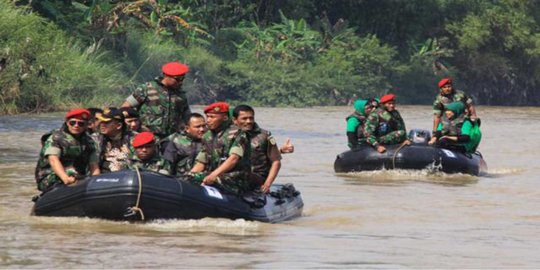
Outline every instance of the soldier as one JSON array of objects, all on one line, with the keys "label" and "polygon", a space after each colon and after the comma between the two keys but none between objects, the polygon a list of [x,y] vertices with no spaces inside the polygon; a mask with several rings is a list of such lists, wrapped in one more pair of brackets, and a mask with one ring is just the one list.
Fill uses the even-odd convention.
[{"label": "soldier", "polygon": [[[481,133],[476,125],[464,114],[465,106],[462,102],[451,102],[453,103],[446,104],[444,114],[446,115],[441,120],[436,131],[428,144],[432,145],[436,143],[438,147],[446,148],[465,152],[474,153],[481,139]],[[477,129],[475,133],[475,128]]]},{"label": "soldier", "polygon": [[433,122],[433,135],[437,131],[437,127],[441,120],[441,116],[445,108],[444,109],[445,104],[448,104],[455,101],[459,101],[463,103],[466,108],[467,114],[472,122],[474,122],[477,120],[476,111],[473,105],[473,100],[467,95],[462,91],[454,89],[453,87],[451,78],[444,78],[438,82],[438,86],[440,89],[440,93],[437,95],[433,104],[434,115]]},{"label": "soldier", "polygon": [[234,123],[247,133],[251,146],[250,158],[252,173],[251,178],[255,186],[260,187],[261,192],[268,193],[272,184],[277,176],[281,167],[281,152],[278,148],[274,138],[269,131],[260,128],[254,118],[255,113],[252,107],[245,105],[238,105],[233,111]]},{"label": "soldier", "polygon": [[189,70],[188,66],[178,62],[171,62],[162,66],[163,77],[157,78],[152,82],[148,82],[140,87],[131,95],[126,100],[121,107],[133,107],[139,110],[141,122],[144,129],[152,132],[161,139],[166,137],[172,133],[180,131],[184,126],[188,116],[191,112],[187,100],[186,94],[182,89],[182,84],[186,74]]},{"label": "soldier", "polygon": [[145,131],[138,134],[134,137],[132,144],[135,150],[135,154],[131,156],[129,160],[128,167],[130,169],[135,169],[136,168],[155,172],[167,175],[171,175],[171,167],[169,162],[163,158],[161,156],[158,150],[154,134],[150,132]]},{"label": "soldier", "polygon": [[[209,130],[204,134],[202,140],[203,144],[202,151],[197,155],[195,164],[191,172],[198,176],[200,172],[206,172],[207,174],[202,181],[202,185],[211,185],[215,184],[232,193],[240,194],[248,190],[250,186],[249,176],[251,171],[249,159],[250,149],[250,145],[245,133],[236,126],[232,124],[228,114],[229,110],[229,104],[222,102],[217,102],[207,106],[204,110],[206,115]],[[198,182],[197,176],[192,182]]]},{"label": "soldier", "polygon": [[100,160],[99,164],[100,166],[101,172],[112,172],[122,170],[127,168],[128,159],[134,150],[131,146],[131,141],[135,135],[127,129],[122,112],[116,108],[112,107],[105,109],[103,114],[97,117],[100,121],[100,134],[96,135],[97,147]]},{"label": "soldier", "polygon": [[61,129],[53,131],[42,136],[42,148],[35,172],[35,177],[38,189],[44,192],[51,190],[55,185],[62,184],[68,185],[73,183],[79,178],[84,178],[89,172],[92,176],[100,174],[98,163],[98,158],[94,143],[86,131],[91,112],[85,109],[74,109],[67,113],[65,117],[65,121]]},{"label": "soldier", "polygon": [[353,113],[346,118],[347,124],[346,133],[348,140],[348,145],[350,149],[353,149],[360,145],[365,143],[366,139],[364,136],[364,130],[367,117],[373,109],[377,107],[378,101],[371,99],[369,100],[356,100],[353,106],[355,110]]},{"label": "soldier", "polygon": [[395,95],[391,94],[388,94],[381,97],[380,101],[381,107],[371,112],[366,121],[364,134],[368,143],[374,147],[379,153],[384,153],[387,149],[382,145],[399,144],[397,143],[411,144],[406,138],[406,129],[405,124],[399,112],[395,108]]},{"label": "soldier", "polygon": [[124,117],[126,125],[128,129],[129,130],[135,133],[138,133],[142,131],[141,120],[140,122],[139,114],[135,109],[131,108],[127,108],[123,107],[125,108],[121,108],[122,113]]},{"label": "soldier", "polygon": [[190,172],[195,162],[196,155],[201,151],[202,145],[202,140],[203,135],[207,130],[206,122],[203,116],[198,113],[192,113],[189,118],[183,132],[170,135],[167,139],[169,141],[164,150],[164,158],[171,163],[173,175],[184,175]]}]

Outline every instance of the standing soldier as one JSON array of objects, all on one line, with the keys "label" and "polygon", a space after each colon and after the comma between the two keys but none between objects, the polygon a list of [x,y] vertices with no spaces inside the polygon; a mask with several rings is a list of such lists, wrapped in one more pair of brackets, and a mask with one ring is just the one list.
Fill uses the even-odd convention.
[{"label": "standing soldier", "polygon": [[444,78],[438,82],[438,86],[440,89],[440,93],[436,97],[433,106],[434,113],[432,134],[436,133],[438,126],[441,121],[441,116],[445,109],[445,105],[457,101],[462,102],[466,108],[466,112],[472,122],[474,122],[477,120],[476,111],[474,107],[472,98],[467,95],[462,91],[454,89],[453,87],[451,78]]},{"label": "standing soldier", "polygon": [[161,139],[175,132],[180,131],[183,127],[187,118],[191,112],[187,100],[186,94],[182,89],[182,84],[186,74],[189,70],[188,66],[178,62],[171,62],[162,66],[163,77],[158,77],[152,82],[148,82],[140,87],[131,95],[126,100],[121,107],[130,107],[137,108],[140,114],[140,118],[144,129],[152,132]]},{"label": "standing soldier", "polygon": [[380,153],[384,153],[386,149],[383,145],[397,144],[399,143],[410,144],[406,137],[406,129],[405,124],[399,112],[395,108],[395,95],[391,94],[388,94],[381,97],[380,101],[381,107],[370,113],[366,121],[365,128],[365,135],[367,142],[371,145]]},{"label": "standing soldier", "polygon": [[183,132],[179,133],[178,132],[171,135],[167,139],[168,143],[165,147],[164,152],[164,158],[171,163],[174,175],[184,175],[190,172],[195,162],[196,157],[202,148],[202,142],[201,140],[205,132],[207,131],[206,122],[203,116],[198,113],[192,113],[189,117],[185,128]]},{"label": "standing soldier", "polygon": [[35,172],[35,177],[37,184],[38,190],[45,192],[51,189],[56,185],[61,184],[72,184],[79,178],[83,178],[89,173],[97,176],[100,172],[98,165],[98,158],[94,144],[91,138],[86,132],[87,126],[91,116],[89,111],[85,109],[74,109],[67,113],[65,117],[65,121],[61,129],[53,131],[41,137],[43,146],[40,153],[40,157],[37,164]]},{"label": "standing soldier", "polygon": [[171,167],[169,162],[162,158],[157,148],[157,145],[154,134],[150,132],[141,132],[134,137],[132,145],[135,150],[135,154],[129,159],[128,168],[131,169],[135,169],[136,168],[155,172],[167,175],[171,175]]},{"label": "standing soldier", "polygon": [[250,159],[252,171],[252,181],[257,187],[258,185],[263,193],[268,193],[272,184],[277,176],[281,167],[281,152],[276,143],[274,138],[269,131],[260,128],[254,118],[255,113],[253,108],[247,105],[238,105],[233,111],[233,115],[235,124],[240,127],[243,131],[247,133],[250,141],[251,147]]},{"label": "standing soldier", "polygon": [[[211,185],[216,184],[229,191],[236,194],[240,194],[250,189],[250,181],[249,177],[251,169],[249,156],[250,152],[250,146],[249,141],[245,133],[236,126],[232,124],[229,118],[229,105],[224,102],[217,102],[207,106],[204,110],[206,115],[209,130],[203,136],[202,141],[203,145],[202,150],[197,156],[195,165],[191,171],[196,174],[204,171],[208,174],[202,180],[202,185]],[[197,178],[193,180],[197,183]]]}]

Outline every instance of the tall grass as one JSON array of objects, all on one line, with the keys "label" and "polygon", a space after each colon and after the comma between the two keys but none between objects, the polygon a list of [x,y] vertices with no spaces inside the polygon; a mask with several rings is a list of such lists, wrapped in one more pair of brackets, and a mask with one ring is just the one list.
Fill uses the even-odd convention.
[{"label": "tall grass", "polygon": [[54,25],[38,16],[21,9],[13,7],[7,0],[0,0],[0,63],[5,63],[0,70],[0,114],[13,114],[23,112],[38,112],[65,109],[76,106],[100,106],[119,103],[123,97],[119,93],[127,84],[127,80],[116,65],[106,64],[101,60],[109,55],[93,47],[85,48]]}]

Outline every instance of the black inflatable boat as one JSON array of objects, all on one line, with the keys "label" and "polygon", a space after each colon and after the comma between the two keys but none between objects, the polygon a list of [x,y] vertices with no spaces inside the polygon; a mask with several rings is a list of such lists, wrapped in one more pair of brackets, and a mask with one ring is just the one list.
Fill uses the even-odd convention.
[{"label": "black inflatable boat", "polygon": [[480,152],[472,154],[466,154],[459,151],[434,147],[427,144],[430,138],[430,132],[423,130],[411,130],[409,137],[413,143],[407,146],[395,145],[384,146],[388,149],[385,153],[378,153],[373,147],[366,145],[339,154],[336,159],[334,165],[335,172],[340,173],[367,171],[386,169],[408,169],[421,170],[430,168],[447,173],[462,173],[474,175],[484,175],[487,171],[487,166]]},{"label": "black inflatable boat", "polygon": [[155,173],[140,171],[140,178],[136,171],[127,170],[118,172],[93,176],[69,186],[59,186],[41,195],[36,199],[33,214],[40,216],[63,216],[88,217],[115,220],[193,219],[199,219],[207,217],[254,220],[273,223],[284,221],[300,216],[303,208],[303,202],[299,192],[295,190],[293,184],[273,185],[269,194],[249,193],[241,197],[227,193],[210,186],[198,186],[185,181]]}]

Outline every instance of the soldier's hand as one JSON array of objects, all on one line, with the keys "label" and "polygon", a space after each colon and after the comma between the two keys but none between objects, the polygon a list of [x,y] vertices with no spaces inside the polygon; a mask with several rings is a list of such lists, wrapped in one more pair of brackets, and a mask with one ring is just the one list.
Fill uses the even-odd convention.
[{"label": "soldier's hand", "polygon": [[216,180],[217,178],[218,177],[211,174],[210,174],[206,176],[203,180],[201,185],[212,185]]},{"label": "soldier's hand", "polygon": [[270,189],[270,184],[266,184],[266,183],[261,186],[261,191],[264,193],[268,193]]},{"label": "soldier's hand", "polygon": [[63,181],[65,185],[68,185],[76,182],[76,178],[73,176],[69,176],[64,179],[61,180]]},{"label": "soldier's hand", "polygon": [[412,142],[411,141],[407,139],[407,141],[406,139],[403,143],[403,145],[411,145]]},{"label": "soldier's hand", "polygon": [[436,137],[432,137],[428,143],[430,145],[436,144],[435,143],[437,139]]},{"label": "soldier's hand", "polygon": [[293,153],[294,151],[294,146],[291,142],[290,138],[287,138],[286,142],[284,144],[280,149],[280,152],[283,153]]},{"label": "soldier's hand", "polygon": [[376,152],[383,153],[387,150],[386,149],[384,146],[380,145],[379,145],[376,150],[378,151]]}]

